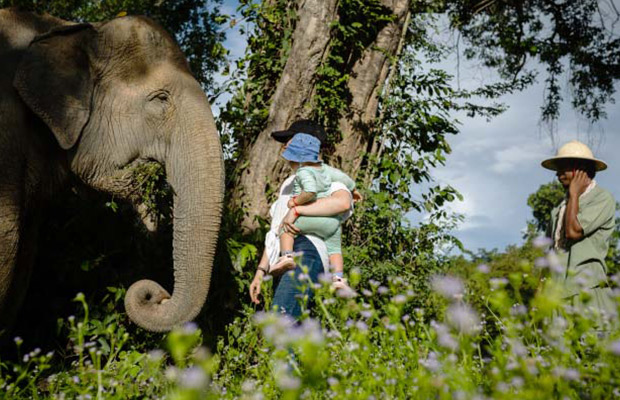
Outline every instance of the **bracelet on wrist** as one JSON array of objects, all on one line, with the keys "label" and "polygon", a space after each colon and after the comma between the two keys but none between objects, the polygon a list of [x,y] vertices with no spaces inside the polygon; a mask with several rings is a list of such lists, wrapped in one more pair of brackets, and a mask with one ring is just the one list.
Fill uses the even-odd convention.
[{"label": "bracelet on wrist", "polygon": [[261,271],[265,274],[263,275],[266,275],[268,274],[268,270],[266,268],[259,266],[257,267],[257,271]]},{"label": "bracelet on wrist", "polygon": [[299,215],[299,212],[298,212],[296,207],[293,207],[293,211],[295,215],[295,217],[299,217],[300,213]]}]

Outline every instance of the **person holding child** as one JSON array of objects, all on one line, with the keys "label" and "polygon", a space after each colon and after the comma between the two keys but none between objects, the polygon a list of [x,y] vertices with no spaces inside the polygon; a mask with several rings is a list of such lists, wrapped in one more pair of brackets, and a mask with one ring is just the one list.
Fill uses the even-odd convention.
[{"label": "person holding child", "polygon": [[[336,270],[336,285],[342,284],[342,255],[339,248],[341,223],[352,214],[352,202],[361,200],[361,195],[354,188],[354,182],[343,173],[320,162],[318,158],[319,149],[326,137],[323,128],[315,122],[307,120],[300,120],[293,123],[287,130],[272,132],[272,137],[282,144],[282,154],[298,172],[285,180],[280,189],[278,198],[270,208],[271,228],[265,239],[265,248],[250,288],[251,301],[258,305],[262,280],[266,274],[280,275],[274,294],[273,304],[277,309],[294,317],[301,316],[301,306],[297,300],[300,295],[312,298],[312,292],[308,285],[301,285],[302,265],[307,267],[307,274],[312,282],[317,283],[319,274],[329,271],[329,264],[334,263]],[[291,253],[301,254],[301,260],[297,266]],[[292,273],[283,274],[291,269]]]},{"label": "person holding child", "polygon": [[[295,173],[294,185],[292,196],[287,205],[297,215],[297,206],[314,202],[318,199],[327,197],[330,193],[332,182],[340,182],[352,193],[355,189],[355,183],[351,178],[341,171],[325,164],[319,160],[320,141],[316,137],[303,133],[298,133],[291,139],[281,156],[288,161],[291,168]],[[326,244],[330,265],[334,280],[339,282],[343,277],[343,260],[341,246],[341,226],[344,215],[340,214],[333,216],[318,217],[314,216],[299,216],[295,223],[301,234],[312,234],[321,238]],[[295,235],[282,229],[280,233],[280,248],[281,256],[277,263],[271,266],[270,274],[279,274],[295,268],[295,262],[293,256],[293,247]]]}]

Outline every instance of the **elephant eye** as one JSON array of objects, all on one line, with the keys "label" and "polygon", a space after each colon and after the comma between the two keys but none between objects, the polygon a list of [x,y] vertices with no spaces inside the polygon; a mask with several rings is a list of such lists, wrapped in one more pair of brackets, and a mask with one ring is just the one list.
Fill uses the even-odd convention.
[{"label": "elephant eye", "polygon": [[164,91],[157,91],[149,96],[149,101],[158,100],[162,102],[167,102],[169,99],[169,93],[168,93]]}]

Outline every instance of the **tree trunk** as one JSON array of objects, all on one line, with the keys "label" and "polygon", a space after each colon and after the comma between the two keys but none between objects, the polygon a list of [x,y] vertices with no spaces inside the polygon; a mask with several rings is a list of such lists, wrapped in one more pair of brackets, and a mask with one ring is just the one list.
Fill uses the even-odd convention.
[{"label": "tree trunk", "polygon": [[302,2],[298,11],[299,19],[292,37],[292,47],[281,77],[271,102],[268,124],[259,135],[247,154],[248,165],[243,172],[236,190],[245,212],[242,224],[243,228],[251,230],[256,228],[255,216],[266,217],[268,213],[268,193],[278,188],[286,167],[279,157],[279,144],[270,137],[272,131],[284,129],[297,118],[307,117],[311,114],[310,101],[314,85],[315,72],[322,62],[327,53],[328,44],[330,40],[330,25],[336,18],[336,0],[307,0]]},{"label": "tree trunk", "polygon": [[392,65],[392,59],[396,54],[404,32],[404,23],[408,21],[407,14],[409,7],[409,0],[383,0],[382,4],[392,10],[397,18],[380,31],[375,42],[354,65],[348,85],[352,100],[349,108],[349,112],[340,119],[339,126],[343,138],[336,146],[335,151],[330,160],[332,164],[347,173],[354,179],[356,179],[363,159],[363,155],[372,143],[374,127],[377,115],[380,97],[389,72]]},{"label": "tree trunk", "polygon": [[[290,172],[279,156],[279,144],[270,137],[271,132],[285,128],[296,119],[309,117],[312,113],[312,100],[316,78],[316,71],[328,55],[332,22],[337,19],[337,0],[301,0],[296,27],[292,37],[291,51],[271,102],[268,123],[240,163],[248,161],[236,187],[234,198],[240,199],[244,212],[242,227],[246,230],[254,230],[257,226],[255,216],[267,218],[269,203],[268,195],[277,191],[281,182]],[[390,59],[397,51],[410,0],[382,0],[382,4],[394,11],[396,19],[381,30],[375,41],[354,64],[348,86],[351,93],[350,111],[341,117],[339,124],[343,140],[336,145],[335,154],[331,159],[335,166],[340,166],[355,179],[361,162],[360,154],[368,147],[368,134],[376,117],[380,94],[391,64]]]}]

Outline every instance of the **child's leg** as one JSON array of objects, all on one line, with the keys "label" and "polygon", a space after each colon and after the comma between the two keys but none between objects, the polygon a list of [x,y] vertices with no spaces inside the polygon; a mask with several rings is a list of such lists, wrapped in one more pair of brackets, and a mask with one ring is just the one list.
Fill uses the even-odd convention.
[{"label": "child's leg", "polygon": [[295,226],[301,230],[301,234],[311,234],[325,240],[336,232],[340,226],[341,222],[338,217],[315,217],[301,216],[295,221]]},{"label": "child's leg", "polygon": [[333,269],[332,274],[332,288],[336,290],[350,290],[350,289],[343,275],[343,258],[341,248],[341,228],[339,227],[336,232],[325,240],[326,245],[331,265]]},{"label": "child's leg", "polygon": [[333,269],[332,273],[339,277],[343,277],[343,259],[341,245],[341,226],[338,226],[337,230],[329,237],[325,238],[325,242],[329,256],[330,263]]},{"label": "child's leg", "polygon": [[280,237],[280,254],[283,255],[290,253],[293,251],[294,241],[294,237],[292,234],[285,232],[281,232]]},{"label": "child's leg", "polygon": [[338,276],[342,277],[343,275],[343,258],[342,254],[336,253],[335,254],[331,254],[329,255],[329,259],[330,265],[332,270],[330,272],[335,275]]}]

